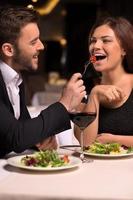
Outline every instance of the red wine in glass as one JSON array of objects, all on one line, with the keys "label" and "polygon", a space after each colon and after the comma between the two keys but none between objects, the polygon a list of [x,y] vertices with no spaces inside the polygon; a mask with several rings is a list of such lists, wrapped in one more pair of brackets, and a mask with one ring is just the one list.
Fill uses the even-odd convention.
[{"label": "red wine in glass", "polygon": [[69,113],[70,118],[73,122],[75,124],[82,130],[84,130],[88,125],[94,121],[96,117],[96,113],[94,112],[73,112]]},{"label": "red wine in glass", "polygon": [[83,162],[84,160],[84,154],[83,147],[84,149],[83,138],[83,132],[85,128],[95,120],[96,116],[96,112],[70,112],[69,114],[70,118],[74,124],[75,124],[80,128],[81,132],[81,152],[80,157]]}]

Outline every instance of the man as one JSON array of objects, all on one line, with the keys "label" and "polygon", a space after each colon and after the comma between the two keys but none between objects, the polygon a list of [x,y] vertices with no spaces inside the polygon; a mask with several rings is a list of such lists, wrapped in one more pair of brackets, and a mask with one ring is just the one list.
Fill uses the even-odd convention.
[{"label": "man", "polygon": [[81,78],[81,74],[78,73],[74,74],[66,86],[60,99],[57,103],[53,104],[46,109],[42,111],[38,117],[31,119],[25,104],[24,87],[21,75],[21,70],[37,70],[38,66],[38,56],[40,51],[44,49],[44,45],[42,43],[39,38],[40,35],[38,25],[38,15],[36,11],[31,9],[25,8],[12,7],[7,7],[0,10],[0,155],[1,157],[8,153],[12,151],[21,152],[36,145],[38,148],[42,149],[46,146],[49,146],[49,142],[54,144],[54,135],[60,132],[71,128],[69,116],[68,112],[75,108],[81,101],[86,94],[82,79]]}]

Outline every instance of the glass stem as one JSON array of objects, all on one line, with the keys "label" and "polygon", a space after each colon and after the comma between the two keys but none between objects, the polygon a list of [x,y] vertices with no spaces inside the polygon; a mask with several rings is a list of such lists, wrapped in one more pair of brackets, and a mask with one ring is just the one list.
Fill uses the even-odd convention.
[{"label": "glass stem", "polygon": [[80,135],[81,133],[80,137],[81,149],[80,159],[83,161],[84,159],[84,146],[83,135],[83,131],[82,129]]}]

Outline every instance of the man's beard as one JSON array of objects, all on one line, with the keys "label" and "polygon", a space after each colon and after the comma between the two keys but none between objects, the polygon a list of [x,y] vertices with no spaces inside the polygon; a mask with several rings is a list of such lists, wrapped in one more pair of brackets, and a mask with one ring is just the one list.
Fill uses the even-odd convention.
[{"label": "man's beard", "polygon": [[14,49],[13,63],[16,67],[17,65],[20,71],[21,70],[34,71],[34,69],[32,69],[32,66],[31,59],[26,56],[28,55],[25,55],[21,52],[23,51],[19,49],[17,45],[16,46],[15,44]]}]

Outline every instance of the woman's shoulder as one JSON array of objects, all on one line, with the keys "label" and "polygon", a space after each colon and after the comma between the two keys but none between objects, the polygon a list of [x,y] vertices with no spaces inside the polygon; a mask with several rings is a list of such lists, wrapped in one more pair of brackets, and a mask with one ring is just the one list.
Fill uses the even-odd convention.
[{"label": "woman's shoulder", "polygon": [[132,88],[133,90],[133,74],[127,74],[125,77],[123,84],[122,83],[123,88]]}]

